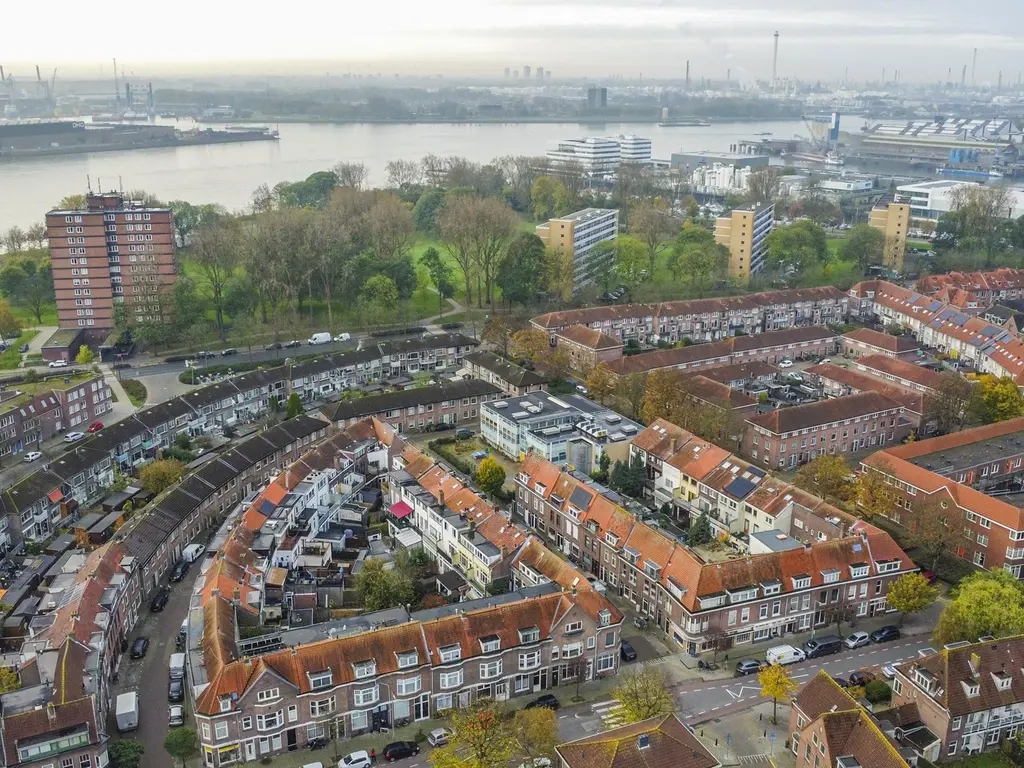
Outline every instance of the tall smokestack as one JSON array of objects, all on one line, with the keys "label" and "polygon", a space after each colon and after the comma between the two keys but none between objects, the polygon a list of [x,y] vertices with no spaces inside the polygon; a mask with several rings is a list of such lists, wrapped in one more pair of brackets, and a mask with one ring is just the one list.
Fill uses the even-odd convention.
[{"label": "tall smokestack", "polygon": [[997,88],[997,92],[1001,90],[1002,86],[1003,74],[1001,70],[998,75]]},{"label": "tall smokestack", "polygon": [[976,64],[977,58],[977,48],[973,48],[973,53],[971,73],[972,89],[975,85]]},{"label": "tall smokestack", "polygon": [[686,74],[685,79],[686,89],[689,90],[690,86],[690,62],[688,59],[686,62]]},{"label": "tall smokestack", "polygon": [[960,89],[963,90],[965,89],[966,76],[967,70],[967,64],[963,65]]},{"label": "tall smokestack", "polygon": [[775,91],[777,75],[777,62],[779,38],[779,33],[776,29],[774,33],[774,47],[773,56],[772,79],[772,91]]}]

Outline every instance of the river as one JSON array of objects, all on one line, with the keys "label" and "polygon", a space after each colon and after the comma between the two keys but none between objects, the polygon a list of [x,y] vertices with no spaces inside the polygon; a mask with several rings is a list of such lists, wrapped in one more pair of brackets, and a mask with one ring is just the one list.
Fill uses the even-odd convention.
[{"label": "river", "polygon": [[756,132],[771,131],[777,139],[808,133],[802,121],[773,122],[723,122],[704,127],[663,127],[639,124],[582,125],[574,123],[528,124],[280,124],[280,142],[257,142],[113,152],[0,162],[0,233],[14,225],[24,227],[43,220],[44,214],[67,195],[85,192],[88,176],[94,190],[117,188],[120,181],[124,189],[144,189],[164,200],[183,199],[196,203],[217,202],[232,210],[243,208],[258,185],[298,180],[341,161],[364,162],[370,171],[370,185],[384,185],[386,161],[397,159],[419,159],[428,154],[461,156],[480,163],[501,155],[542,155],[556,140],[578,136],[635,133],[652,139],[653,157],[667,159],[672,152],[705,150],[724,151],[741,139],[753,139]]}]

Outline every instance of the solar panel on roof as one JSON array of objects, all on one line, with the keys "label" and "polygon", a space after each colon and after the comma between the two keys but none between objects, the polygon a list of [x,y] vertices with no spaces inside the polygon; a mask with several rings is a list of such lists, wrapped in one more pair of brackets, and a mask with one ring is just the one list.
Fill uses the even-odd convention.
[{"label": "solar panel on roof", "polygon": [[754,490],[755,484],[746,478],[738,477],[728,484],[725,488],[725,492],[734,498],[739,499],[743,499]]},{"label": "solar panel on roof", "polygon": [[766,473],[758,468],[752,466],[748,469],[749,473],[758,477],[763,478]]},{"label": "solar panel on roof", "polygon": [[268,499],[265,499],[261,502],[259,510],[262,515],[268,515],[278,506]]},{"label": "solar panel on roof", "polygon": [[862,550],[862,545],[859,543],[854,543],[852,549],[855,552],[861,552]]},{"label": "solar panel on roof", "polygon": [[576,507],[582,510],[587,509],[591,498],[591,495],[584,486],[577,486],[573,491],[570,497],[570,502]]}]

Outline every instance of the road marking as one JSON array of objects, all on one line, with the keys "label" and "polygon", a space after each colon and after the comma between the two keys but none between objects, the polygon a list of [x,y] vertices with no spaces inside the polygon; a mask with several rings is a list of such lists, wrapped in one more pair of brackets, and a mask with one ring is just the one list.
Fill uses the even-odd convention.
[{"label": "road marking", "polygon": [[711,708],[711,711],[715,711],[720,709],[722,707],[718,706],[715,706]]},{"label": "road marking", "polygon": [[605,701],[599,702],[592,704],[592,708],[596,709],[603,706],[608,705],[619,703],[617,700],[607,700]]},{"label": "road marking", "polygon": [[560,714],[559,719],[565,719],[569,716],[567,715],[561,715]]}]

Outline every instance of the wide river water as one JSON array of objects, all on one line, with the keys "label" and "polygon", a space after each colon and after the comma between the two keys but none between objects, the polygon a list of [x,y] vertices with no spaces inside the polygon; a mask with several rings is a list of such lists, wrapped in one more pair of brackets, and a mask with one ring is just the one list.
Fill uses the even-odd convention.
[{"label": "wide river water", "polygon": [[559,139],[582,136],[634,133],[651,138],[654,157],[667,159],[672,152],[705,150],[724,151],[742,139],[754,139],[757,132],[771,131],[776,139],[808,134],[802,121],[780,122],[723,122],[704,127],[663,127],[634,124],[581,125],[574,123],[528,124],[281,124],[279,142],[256,142],[112,152],[0,162],[0,233],[15,224],[24,227],[44,219],[44,214],[66,195],[84,192],[88,176],[94,188],[115,189],[120,181],[124,189],[144,189],[164,200],[183,199],[196,203],[216,202],[232,210],[244,208],[257,185],[298,180],[341,161],[358,161],[368,165],[371,186],[385,183],[385,162],[395,159],[418,159],[428,154],[461,156],[480,163],[501,155],[542,155]]}]

